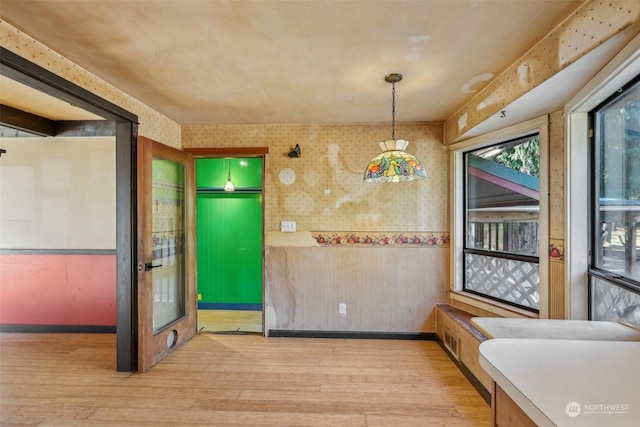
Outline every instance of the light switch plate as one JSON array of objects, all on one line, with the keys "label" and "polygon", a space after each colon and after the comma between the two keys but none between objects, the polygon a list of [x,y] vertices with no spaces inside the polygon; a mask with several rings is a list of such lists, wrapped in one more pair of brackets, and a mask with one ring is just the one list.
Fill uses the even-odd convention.
[{"label": "light switch plate", "polygon": [[296,222],[294,221],[281,221],[281,232],[296,232]]}]

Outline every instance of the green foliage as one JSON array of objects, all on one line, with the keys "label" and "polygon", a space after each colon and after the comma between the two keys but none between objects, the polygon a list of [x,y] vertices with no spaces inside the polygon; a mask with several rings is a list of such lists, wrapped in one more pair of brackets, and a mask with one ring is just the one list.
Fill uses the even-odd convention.
[{"label": "green foliage", "polygon": [[600,143],[600,197],[605,198],[633,200],[640,200],[640,149],[640,100],[636,100],[604,110],[597,115],[600,125],[600,134],[598,139]]},{"label": "green foliage", "polygon": [[495,161],[510,168],[532,176],[539,177],[540,172],[539,137],[537,137],[526,142],[507,149],[494,158]]}]

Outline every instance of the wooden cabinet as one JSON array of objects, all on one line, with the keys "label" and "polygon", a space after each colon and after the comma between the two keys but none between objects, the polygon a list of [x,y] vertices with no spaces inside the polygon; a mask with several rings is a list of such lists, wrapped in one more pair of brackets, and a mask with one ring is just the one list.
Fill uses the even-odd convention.
[{"label": "wooden cabinet", "polygon": [[490,377],[479,364],[479,352],[478,348],[481,342],[486,339],[471,323],[472,314],[463,311],[448,305],[440,304],[436,306],[436,330],[438,337],[452,357],[468,369],[485,389],[488,394],[491,390],[493,381]]},{"label": "wooden cabinet", "polygon": [[497,427],[536,427],[536,425],[512,399],[507,394],[507,393],[494,382],[492,397],[492,424]]}]

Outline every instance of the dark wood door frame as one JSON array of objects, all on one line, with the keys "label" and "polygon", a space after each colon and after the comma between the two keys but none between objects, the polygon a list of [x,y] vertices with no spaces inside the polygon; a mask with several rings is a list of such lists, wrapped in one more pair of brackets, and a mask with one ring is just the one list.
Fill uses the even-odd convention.
[{"label": "dark wood door frame", "polygon": [[136,148],[138,116],[98,96],[4,48],[0,47],[0,74],[8,77],[56,98],[63,100],[116,123],[116,219],[117,223],[116,238],[117,277],[116,281],[117,297],[117,316],[116,320],[117,348],[117,371],[133,371],[137,369],[137,277],[136,258],[137,254],[136,227],[137,205],[136,199],[137,187],[137,163]]}]

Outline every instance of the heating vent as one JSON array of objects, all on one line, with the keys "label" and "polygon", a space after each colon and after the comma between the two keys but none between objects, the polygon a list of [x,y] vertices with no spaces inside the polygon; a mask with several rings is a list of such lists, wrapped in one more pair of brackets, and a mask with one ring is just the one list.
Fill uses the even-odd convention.
[{"label": "heating vent", "polygon": [[447,328],[445,328],[444,335],[444,345],[455,359],[459,361],[459,339],[454,336]]}]

